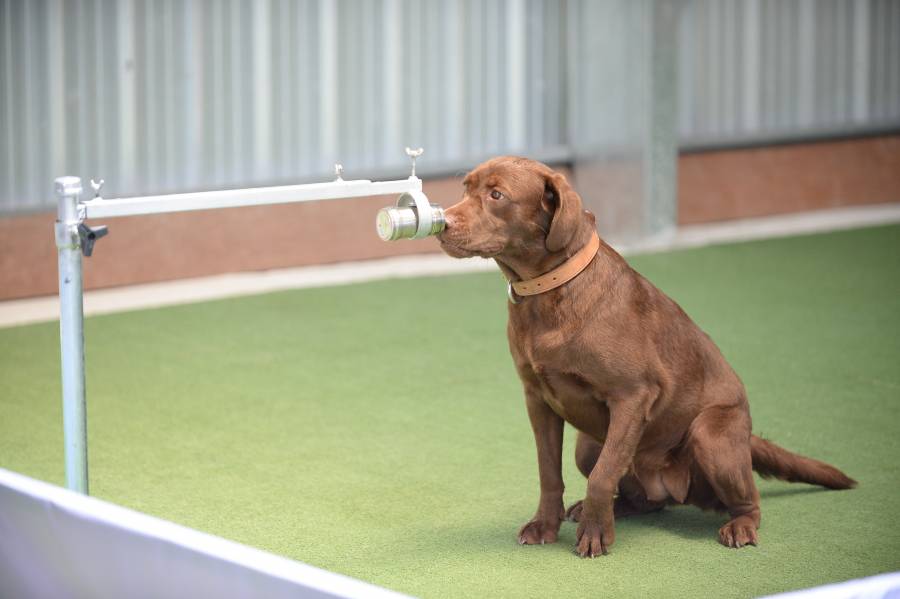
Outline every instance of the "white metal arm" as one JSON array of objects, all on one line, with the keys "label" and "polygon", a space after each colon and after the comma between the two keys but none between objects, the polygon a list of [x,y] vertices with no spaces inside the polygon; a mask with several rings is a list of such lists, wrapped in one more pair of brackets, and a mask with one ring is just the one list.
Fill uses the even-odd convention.
[{"label": "white metal arm", "polygon": [[187,193],[114,199],[97,198],[79,203],[81,218],[86,219],[127,216],[224,208],[300,202],[404,193],[422,190],[422,182],[418,177],[412,176],[406,179],[380,182],[365,180],[337,180],[332,182],[282,186]]}]

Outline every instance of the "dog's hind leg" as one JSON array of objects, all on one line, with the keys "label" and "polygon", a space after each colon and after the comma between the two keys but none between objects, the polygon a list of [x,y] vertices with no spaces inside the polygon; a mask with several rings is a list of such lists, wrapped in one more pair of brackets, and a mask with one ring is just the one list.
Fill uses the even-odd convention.
[{"label": "dog's hind leg", "polygon": [[758,541],[757,530],[760,524],[759,494],[753,478],[750,442],[751,427],[749,414],[744,404],[726,407],[713,407],[705,409],[691,425],[690,442],[696,463],[719,499],[729,512],[732,519],[719,529],[719,541],[727,547],[738,548],[749,544],[756,545]]},{"label": "dog's hind leg", "polygon": [[580,472],[588,479],[600,455],[603,445],[592,437],[584,432],[578,431],[576,442],[575,457],[576,464]]},{"label": "dog's hind leg", "polygon": [[[578,431],[576,442],[575,457],[576,466],[583,475],[588,478],[598,459],[602,449],[602,444],[584,432]],[[579,522],[584,501],[580,500],[573,504],[566,510],[565,519],[574,522]]]},{"label": "dog's hind leg", "polygon": [[[627,474],[619,481],[619,492],[614,501],[614,516],[618,518],[658,511],[664,507],[665,502],[652,502],[647,499],[644,489],[633,475]],[[575,459],[579,471],[587,478],[593,469],[602,449],[602,444],[579,430],[576,442]],[[580,500],[568,507],[565,516],[566,520],[579,523],[584,501]]]}]

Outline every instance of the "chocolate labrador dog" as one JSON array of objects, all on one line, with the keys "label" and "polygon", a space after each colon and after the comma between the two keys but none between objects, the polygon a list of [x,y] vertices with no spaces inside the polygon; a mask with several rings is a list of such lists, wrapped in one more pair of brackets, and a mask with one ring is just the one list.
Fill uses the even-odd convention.
[{"label": "chocolate labrador dog", "polygon": [[[455,258],[478,256],[494,259],[510,282],[508,341],[523,388],[537,447],[541,496],[535,516],[518,531],[520,544],[554,543],[563,518],[577,521],[577,553],[584,557],[605,554],[614,541],[614,518],[660,510],[665,504],[682,503],[728,512],[731,519],[718,530],[719,542],[733,548],[757,544],[760,519],[759,496],[752,473],[837,489],[852,488],[856,482],[831,465],[792,453],[752,434],[747,396],[742,383],[713,342],[676,303],[630,267],[622,257],[597,237],[594,216],[582,208],[582,201],[564,177],[539,162],[517,157],[498,157],[480,165],[465,177],[463,199],[445,212],[447,228],[438,236],[444,251]],[[576,463],[588,481],[585,499],[564,510],[561,459],[564,421],[577,428]]]}]

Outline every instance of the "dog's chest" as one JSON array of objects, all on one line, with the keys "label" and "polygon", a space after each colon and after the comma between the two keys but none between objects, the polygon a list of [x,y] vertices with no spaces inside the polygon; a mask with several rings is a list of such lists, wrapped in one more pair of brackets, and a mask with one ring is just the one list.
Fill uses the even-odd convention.
[{"label": "dog's chest", "polygon": [[520,347],[516,349],[539,384],[542,398],[558,415],[577,428],[597,438],[604,438],[609,421],[609,413],[602,396],[602,389],[593,381],[588,378],[585,367],[587,362],[594,365],[592,374],[596,373],[596,360],[580,354],[576,348],[578,342],[574,336],[561,329],[539,329],[535,328],[518,337]]},{"label": "dog's chest", "polygon": [[543,399],[558,415],[578,429],[583,431],[598,439],[605,438],[609,422],[609,412],[605,402],[597,394],[595,389],[580,376],[552,369],[544,369],[539,366],[534,372],[541,386]]},{"label": "dog's chest", "polygon": [[605,329],[596,312],[583,313],[574,306],[563,304],[551,306],[546,302],[535,306],[530,310],[519,310],[520,306],[511,309],[508,332],[510,349],[523,377],[539,382],[542,398],[558,415],[578,429],[598,439],[605,438],[609,422],[609,413],[605,399],[623,379],[618,354],[609,349],[617,347],[611,339],[601,339]]}]

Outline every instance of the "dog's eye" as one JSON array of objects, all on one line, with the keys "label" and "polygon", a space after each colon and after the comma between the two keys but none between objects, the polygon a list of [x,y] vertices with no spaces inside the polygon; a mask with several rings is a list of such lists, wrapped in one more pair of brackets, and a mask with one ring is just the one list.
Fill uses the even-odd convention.
[{"label": "dog's eye", "polygon": [[495,189],[491,191],[490,196],[493,199],[498,200],[502,198],[503,197],[502,193]]}]

